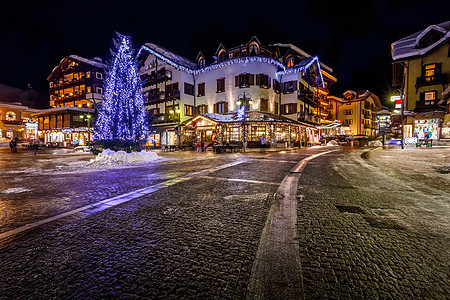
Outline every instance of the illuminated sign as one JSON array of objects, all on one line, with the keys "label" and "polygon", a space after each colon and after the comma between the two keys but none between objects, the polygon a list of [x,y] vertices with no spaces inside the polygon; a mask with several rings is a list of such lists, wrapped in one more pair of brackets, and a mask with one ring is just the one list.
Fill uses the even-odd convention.
[{"label": "illuminated sign", "polygon": [[[396,103],[394,108],[396,108],[400,109],[402,107],[401,98],[400,96],[391,96],[391,101]],[[405,99],[403,95],[403,102],[405,105]]]}]

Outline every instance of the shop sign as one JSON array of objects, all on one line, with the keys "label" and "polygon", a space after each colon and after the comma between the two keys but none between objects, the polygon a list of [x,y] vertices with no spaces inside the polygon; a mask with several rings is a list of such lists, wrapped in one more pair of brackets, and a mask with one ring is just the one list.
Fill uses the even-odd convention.
[{"label": "shop sign", "polygon": [[407,137],[405,138],[404,139],[404,144],[407,145],[413,144],[417,144],[417,137]]}]

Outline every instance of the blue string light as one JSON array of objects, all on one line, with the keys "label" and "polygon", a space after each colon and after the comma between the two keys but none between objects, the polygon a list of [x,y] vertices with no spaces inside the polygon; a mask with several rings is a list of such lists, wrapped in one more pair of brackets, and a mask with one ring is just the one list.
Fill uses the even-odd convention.
[{"label": "blue string light", "polygon": [[138,65],[137,61],[130,37],[116,32],[117,36],[113,41],[116,51],[111,50],[112,58],[112,62],[105,80],[104,91],[104,96],[95,127],[94,139],[99,140],[111,140],[140,141],[144,140],[148,132],[148,126],[147,111],[144,106],[144,99],[142,93],[142,83],[139,74]]}]

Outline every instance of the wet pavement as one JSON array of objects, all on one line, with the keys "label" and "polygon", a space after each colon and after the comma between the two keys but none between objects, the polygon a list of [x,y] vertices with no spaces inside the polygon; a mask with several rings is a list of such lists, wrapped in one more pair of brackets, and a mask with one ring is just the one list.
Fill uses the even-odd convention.
[{"label": "wet pavement", "polygon": [[[159,153],[165,160],[138,167],[92,168],[83,167],[92,155],[58,150],[43,150],[35,157],[32,152],[7,153],[6,148],[0,149],[0,234],[13,231],[21,226],[32,224],[137,190],[150,191],[128,201],[94,213],[77,213],[1,240],[0,261],[2,277],[0,281],[0,299],[27,298],[31,299],[54,298],[87,299],[111,298],[174,299],[250,299],[249,286],[255,276],[255,261],[271,209],[277,209],[279,199],[276,195],[279,185],[299,161],[314,154],[329,151],[331,147],[314,147],[288,152],[222,154],[189,152]],[[422,298],[444,299],[449,293],[448,220],[441,218],[448,215],[449,200],[446,188],[441,189],[395,169],[392,151],[357,149],[333,147],[336,151],[311,160],[299,175],[296,206],[296,222],[298,253],[292,254],[300,260],[301,288],[299,298],[399,298],[403,299]],[[428,177],[435,175],[445,182],[446,174],[429,172]],[[429,156],[447,155],[428,152]]]}]

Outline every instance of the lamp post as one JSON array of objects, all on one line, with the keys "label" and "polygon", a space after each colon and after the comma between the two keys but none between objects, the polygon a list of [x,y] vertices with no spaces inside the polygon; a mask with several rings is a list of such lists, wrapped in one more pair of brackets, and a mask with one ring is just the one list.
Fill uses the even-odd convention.
[{"label": "lamp post", "polygon": [[88,139],[87,145],[90,146],[90,126],[91,114],[87,113],[84,113],[79,116],[80,118],[87,121],[87,125]]},{"label": "lamp post", "polygon": [[[401,119],[401,149],[404,149],[404,96],[401,90],[399,89],[398,89],[394,91],[394,96],[391,96],[391,101],[393,101],[400,100]],[[400,96],[395,95],[396,93],[400,94]],[[397,107],[393,106],[395,107],[393,108],[399,108]]]},{"label": "lamp post", "polygon": [[252,104],[253,100],[252,100],[250,95],[249,94],[247,99],[246,95],[244,91],[243,95],[238,95],[238,98],[237,103],[239,106],[240,107],[238,113],[242,113],[241,117],[243,118],[243,151],[245,152],[247,144],[246,135],[246,126],[245,122],[246,118],[246,106]]},{"label": "lamp post", "polygon": [[174,115],[176,113],[178,121],[177,124],[178,124],[177,129],[178,140],[177,143],[179,147],[181,144],[181,139],[180,124],[181,114],[180,116],[181,111],[178,107],[175,111],[172,109],[169,111],[171,115]]}]

